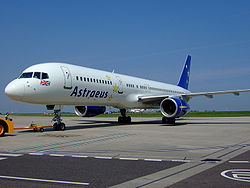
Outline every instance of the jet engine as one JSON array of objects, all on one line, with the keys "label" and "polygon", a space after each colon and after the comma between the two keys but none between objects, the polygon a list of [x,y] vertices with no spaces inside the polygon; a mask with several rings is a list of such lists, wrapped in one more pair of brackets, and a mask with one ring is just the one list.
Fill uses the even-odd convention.
[{"label": "jet engine", "polygon": [[85,117],[91,117],[96,116],[102,114],[104,114],[106,110],[106,107],[104,106],[75,106],[75,112],[78,116]]},{"label": "jet engine", "polygon": [[183,116],[189,112],[190,108],[186,101],[183,100],[179,98],[166,98],[161,102],[160,107],[161,112],[165,117],[170,118],[177,118]]}]

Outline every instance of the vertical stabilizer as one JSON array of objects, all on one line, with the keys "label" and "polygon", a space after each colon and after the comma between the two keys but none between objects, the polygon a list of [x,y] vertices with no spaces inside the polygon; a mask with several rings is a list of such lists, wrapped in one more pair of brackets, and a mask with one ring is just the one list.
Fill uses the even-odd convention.
[{"label": "vertical stabilizer", "polygon": [[190,73],[191,60],[191,56],[189,55],[188,55],[185,63],[183,68],[181,76],[177,85],[183,88],[188,90],[189,81]]}]

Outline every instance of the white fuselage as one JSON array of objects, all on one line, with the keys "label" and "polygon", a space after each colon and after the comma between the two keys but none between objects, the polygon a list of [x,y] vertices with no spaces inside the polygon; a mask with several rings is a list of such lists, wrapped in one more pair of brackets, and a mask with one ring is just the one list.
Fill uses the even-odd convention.
[{"label": "white fuselage", "polygon": [[[104,71],[63,63],[44,63],[32,66],[23,71],[22,75],[7,85],[5,92],[10,98],[19,101],[32,104],[51,105],[98,106],[112,106],[118,108],[132,109],[135,108],[159,108],[159,104],[145,104],[137,101],[139,96],[166,95],[172,96],[190,93],[189,91],[178,86],[153,81]],[[48,74],[48,77],[41,78],[42,73]],[[40,77],[36,78],[36,77],[40,72]]]}]

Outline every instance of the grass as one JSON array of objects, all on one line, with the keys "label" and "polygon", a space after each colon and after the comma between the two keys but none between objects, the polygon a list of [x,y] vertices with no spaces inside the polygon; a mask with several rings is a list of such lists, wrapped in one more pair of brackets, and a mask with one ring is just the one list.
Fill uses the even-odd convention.
[{"label": "grass", "polygon": [[[211,111],[207,112],[192,112],[188,113],[185,117],[250,117],[250,111]],[[162,115],[160,112],[156,112],[154,113],[127,113],[128,116],[135,117],[162,117]],[[53,114],[32,113],[18,113],[16,114],[11,114],[11,116],[38,116],[53,117]],[[120,115],[120,113],[114,113],[112,114],[105,114],[97,116],[98,117],[119,117]],[[73,113],[64,113],[63,112],[62,117],[78,117]]]}]

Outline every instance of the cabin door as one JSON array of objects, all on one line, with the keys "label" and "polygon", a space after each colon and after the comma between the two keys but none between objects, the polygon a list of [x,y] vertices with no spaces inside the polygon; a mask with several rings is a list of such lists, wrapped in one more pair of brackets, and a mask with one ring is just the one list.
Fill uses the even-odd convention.
[{"label": "cabin door", "polygon": [[117,90],[118,94],[123,94],[123,84],[121,78],[118,76],[116,76],[118,83],[118,92]]},{"label": "cabin door", "polygon": [[64,76],[64,88],[67,89],[72,89],[72,77],[68,68],[63,66],[61,66],[62,71]]}]

